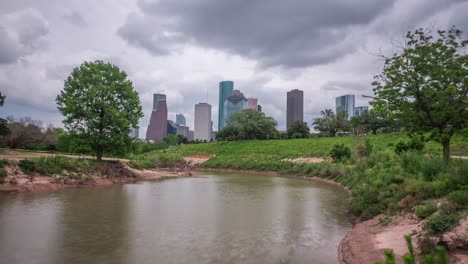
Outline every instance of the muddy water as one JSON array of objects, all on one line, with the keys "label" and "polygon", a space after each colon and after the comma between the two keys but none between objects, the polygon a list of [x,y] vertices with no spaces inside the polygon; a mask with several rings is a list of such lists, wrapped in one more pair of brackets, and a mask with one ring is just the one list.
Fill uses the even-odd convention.
[{"label": "muddy water", "polygon": [[161,181],[44,193],[35,193],[0,196],[0,263],[7,263],[176,263],[337,263],[337,246],[350,226],[346,218],[348,194],[339,187],[324,183],[255,175],[211,173],[201,177],[174,179]]}]

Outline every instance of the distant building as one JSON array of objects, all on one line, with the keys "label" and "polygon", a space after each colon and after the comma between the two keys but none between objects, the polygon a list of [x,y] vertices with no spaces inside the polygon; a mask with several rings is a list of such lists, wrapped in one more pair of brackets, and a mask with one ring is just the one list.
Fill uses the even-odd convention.
[{"label": "distant building", "polygon": [[219,131],[224,128],[225,124],[225,118],[226,116],[224,107],[228,97],[230,96],[233,91],[234,87],[234,83],[231,81],[223,81],[219,83],[219,94],[218,115],[218,131]]},{"label": "distant building", "polygon": [[248,102],[243,93],[242,93],[238,90],[234,90],[228,98],[224,105],[224,113],[225,115],[224,120],[225,123],[231,114],[237,112],[242,111],[242,110],[247,108],[247,102]]},{"label": "distant building", "polygon": [[181,135],[187,138],[188,140],[189,136],[189,127],[185,126],[179,125],[177,129],[177,135]]},{"label": "distant building", "polygon": [[354,116],[355,96],[353,95],[343,95],[345,96],[336,97],[336,114],[345,113],[347,117],[348,120],[352,118]]},{"label": "distant building", "polygon": [[288,92],[287,93],[287,115],[286,119],[287,128],[289,128],[294,122],[298,121],[303,122],[303,91],[296,89],[293,90]]},{"label": "distant building", "polygon": [[178,127],[178,125],[171,120],[167,120],[167,134],[170,135],[177,135]]},{"label": "distant building", "polygon": [[367,112],[369,107],[367,106],[357,106],[359,107],[355,107],[354,110],[354,116],[360,116],[364,113]]},{"label": "distant building", "polygon": [[262,112],[262,106],[261,105],[257,105],[257,110],[258,112]]},{"label": "distant building", "polygon": [[146,140],[162,140],[167,134],[167,110],[166,95],[162,94],[154,94],[153,101],[153,108],[150,119],[146,135]]},{"label": "distant building", "polygon": [[189,141],[193,141],[194,139],[194,131],[190,130],[189,131],[189,138],[188,136]]},{"label": "distant building", "polygon": [[200,103],[195,105],[194,132],[194,139],[210,141],[211,139],[212,130],[211,111],[211,105],[206,103]]},{"label": "distant building", "polygon": [[176,124],[186,126],[186,119],[184,115],[182,114],[176,114],[176,122],[175,122]]},{"label": "distant building", "polygon": [[131,128],[131,130],[129,134],[129,138],[130,137],[133,139],[138,139],[139,137],[139,128]]},{"label": "distant building", "polygon": [[258,99],[256,98],[248,98],[247,101],[247,108],[252,109],[256,111],[258,111]]}]

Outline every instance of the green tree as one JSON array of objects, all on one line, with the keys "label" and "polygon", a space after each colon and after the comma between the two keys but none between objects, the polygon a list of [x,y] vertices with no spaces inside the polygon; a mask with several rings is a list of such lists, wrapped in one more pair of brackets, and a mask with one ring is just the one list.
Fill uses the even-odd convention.
[{"label": "green tree", "polygon": [[386,128],[390,131],[393,127],[393,123],[387,115],[378,112],[374,110],[369,111],[365,112],[360,116],[356,116],[350,119],[350,125],[357,131],[366,132],[370,131],[374,134],[377,134],[377,131]]},{"label": "green tree", "polygon": [[130,144],[131,140],[128,135],[132,127],[137,127],[139,120],[143,115],[138,93],[134,89],[131,82],[127,78],[127,74],[116,66],[102,61],[95,61],[93,62],[85,62],[81,65],[73,70],[71,74],[65,81],[64,87],[60,94],[56,99],[59,111],[63,114],[65,118],[63,122],[68,130],[74,135],[86,138],[94,151],[98,160],[102,159],[104,151],[123,152]]},{"label": "green tree", "polygon": [[276,139],[279,137],[279,133],[276,128],[277,123],[274,119],[265,116],[264,112],[259,112],[252,109],[244,109],[244,110],[231,114],[226,121],[227,126],[217,133],[217,138],[220,140],[241,140],[264,139]]},{"label": "green tree", "polygon": [[164,142],[169,145],[174,146],[178,145],[180,141],[180,138],[176,135],[170,134],[168,135],[163,138],[163,142]]},{"label": "green tree", "polygon": [[289,138],[308,138],[310,134],[310,130],[306,122],[296,121],[287,129],[287,133]]},{"label": "green tree", "polygon": [[398,54],[385,58],[383,72],[375,77],[375,81],[373,82],[375,97],[371,104],[377,109],[389,109],[410,133],[425,132],[431,131],[431,138],[441,143],[443,147],[443,156],[447,161],[450,156],[450,141],[453,134],[467,126],[468,120],[467,108],[468,98],[468,56],[465,49],[468,41],[461,39],[462,32],[454,27],[447,31],[439,30],[434,33],[420,29],[407,33],[402,51]]},{"label": "green tree", "polygon": [[[8,125],[8,121],[6,119],[0,118],[0,136],[4,135],[8,135],[10,132]],[[0,107],[4,107],[3,106],[5,102],[6,96],[3,96],[1,92],[0,93]]]},{"label": "green tree", "polygon": [[315,129],[321,133],[326,134],[333,137],[336,136],[337,132],[342,131],[348,131],[348,121],[346,117],[345,113],[340,113],[336,116],[332,109],[326,109],[321,112],[321,117],[314,120],[313,124]]}]

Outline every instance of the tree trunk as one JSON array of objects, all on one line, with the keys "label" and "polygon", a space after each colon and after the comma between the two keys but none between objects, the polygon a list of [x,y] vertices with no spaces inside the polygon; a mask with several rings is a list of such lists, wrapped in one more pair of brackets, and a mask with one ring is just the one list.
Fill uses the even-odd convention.
[{"label": "tree trunk", "polygon": [[448,162],[450,158],[450,138],[449,138],[442,140],[443,150],[443,156],[444,160]]},{"label": "tree trunk", "polygon": [[103,152],[103,147],[102,145],[98,145],[97,148],[96,156],[98,161],[101,161],[102,160]]}]

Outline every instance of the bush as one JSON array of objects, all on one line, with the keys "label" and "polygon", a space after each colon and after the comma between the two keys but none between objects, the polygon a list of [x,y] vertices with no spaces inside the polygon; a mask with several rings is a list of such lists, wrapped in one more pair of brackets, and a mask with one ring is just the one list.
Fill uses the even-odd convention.
[{"label": "bush", "polygon": [[422,174],[425,180],[430,181],[435,180],[437,175],[441,173],[448,173],[448,168],[447,164],[442,158],[436,157],[426,157],[419,153],[411,151],[409,151],[400,155],[401,159],[402,167],[408,172],[415,175]]},{"label": "bush", "polygon": [[335,144],[332,149],[331,149],[329,154],[333,159],[335,161],[342,161],[346,160],[350,158],[351,154],[350,148],[346,146],[343,144]]},{"label": "bush", "polygon": [[5,182],[5,178],[7,174],[5,169],[4,168],[0,168],[0,184],[4,183]]},{"label": "bush", "polygon": [[19,161],[18,165],[23,172],[24,173],[28,175],[31,175],[35,170],[35,164],[32,160],[24,159]]},{"label": "bush", "polygon": [[424,140],[421,136],[421,138],[412,138],[409,142],[399,141],[395,146],[394,151],[399,155],[401,155],[406,152],[410,151],[417,152],[421,152],[424,148]]},{"label": "bush", "polygon": [[466,190],[461,190],[452,192],[448,195],[448,199],[459,207],[466,207],[468,204],[468,189],[464,189]]},{"label": "bush", "polygon": [[8,160],[4,159],[0,159],[0,168],[2,168],[6,166],[7,164],[8,166]]},{"label": "bush", "polygon": [[371,154],[373,147],[369,139],[367,137],[365,140],[360,142],[357,146],[356,148],[358,157],[360,158],[367,157]]},{"label": "bush", "polygon": [[432,202],[425,205],[421,205],[417,206],[415,212],[418,217],[422,219],[424,219],[430,216],[435,212],[437,211],[437,205],[436,207],[435,203]]},{"label": "bush", "polygon": [[458,222],[458,214],[456,213],[449,213],[449,210],[441,210],[441,211],[438,215],[434,215],[428,218],[427,222],[426,222],[424,227],[430,233],[434,235],[439,235],[453,228]]}]

